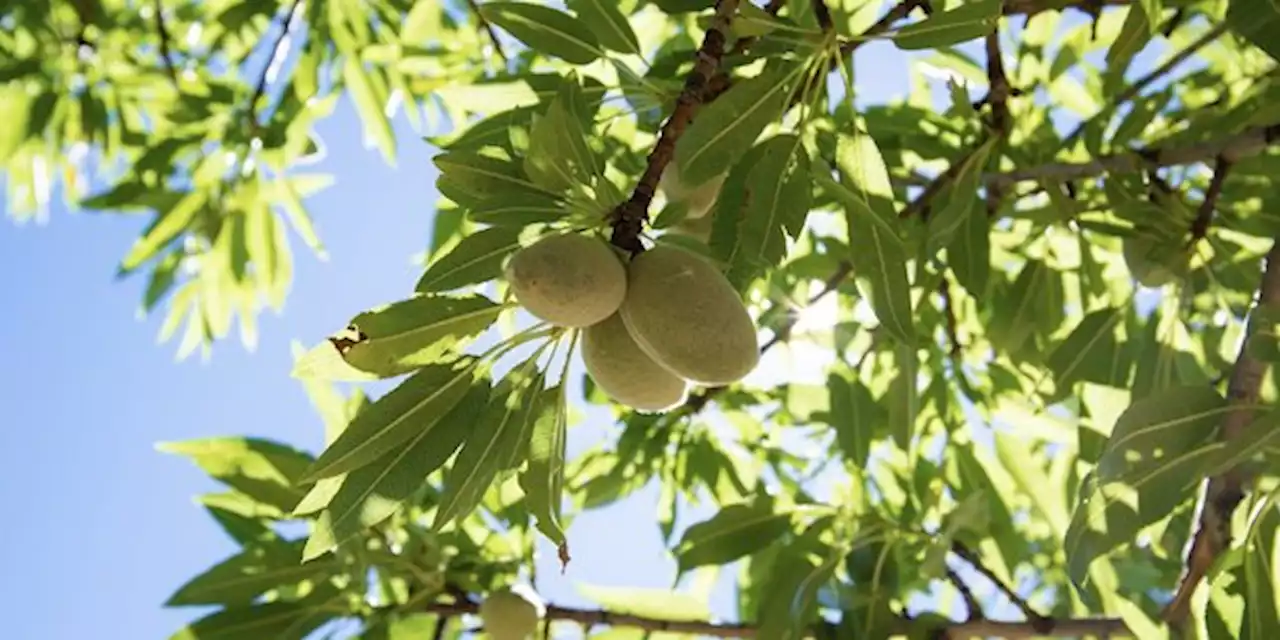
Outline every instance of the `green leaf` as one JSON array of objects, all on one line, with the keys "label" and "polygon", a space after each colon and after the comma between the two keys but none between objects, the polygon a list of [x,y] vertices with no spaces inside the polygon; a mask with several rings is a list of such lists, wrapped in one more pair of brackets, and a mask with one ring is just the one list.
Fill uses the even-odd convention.
[{"label": "green leaf", "polygon": [[420,295],[359,314],[348,325],[361,336],[352,344],[335,340],[320,347],[338,350],[348,364],[361,371],[385,378],[401,375],[451,356],[467,340],[485,331],[506,308],[483,296],[475,295],[446,296],[442,295]]},{"label": "green leaf", "polygon": [[476,223],[497,226],[518,227],[556,222],[564,219],[570,215],[567,206],[550,197],[525,194],[515,197],[500,196],[469,206],[466,211],[466,218]]},{"label": "green leaf", "polygon": [[721,188],[724,198],[716,206],[711,245],[717,257],[729,265],[726,276],[740,291],[763,271],[780,263],[786,255],[788,237],[797,238],[803,228],[810,206],[810,185],[808,156],[803,151],[800,138],[792,135],[779,135],[753,148],[734,170]]},{"label": "green leaf", "polygon": [[129,273],[148,260],[193,224],[197,214],[207,203],[207,193],[197,190],[186,194],[169,209],[159,215],[151,227],[136,241],[123,260],[120,267],[122,272]]},{"label": "green leaf", "polygon": [[728,172],[732,167],[753,145],[765,127],[781,117],[795,75],[794,68],[779,66],[765,71],[756,77],[736,83],[712,103],[702,108],[696,118],[676,144],[674,161],[678,164],[682,181],[690,185],[698,185]]},{"label": "green leaf", "polygon": [[300,561],[302,546],[300,542],[291,542],[252,546],[225,560],[188,581],[170,597],[165,606],[209,605],[214,604],[239,605],[249,604],[258,596],[271,589],[294,586],[313,579],[327,577],[328,573],[337,569],[338,561],[334,559],[302,565]]},{"label": "green leaf", "polygon": [[334,442],[330,444],[306,473],[303,482],[309,482],[351,471],[371,463],[408,441],[415,435],[431,427],[460,402],[472,386],[479,361],[471,356],[463,356],[453,363],[428,365],[405,380],[398,386],[371,404],[355,418]]},{"label": "green leaf", "polygon": [[1245,555],[1244,564],[1244,619],[1242,639],[1261,640],[1268,638],[1280,627],[1280,618],[1277,614],[1276,579],[1277,544],[1280,540],[1278,533],[1280,526],[1280,512],[1272,506],[1261,513],[1251,525],[1249,537],[1252,544]]},{"label": "green leaf", "polygon": [[952,239],[947,249],[947,259],[958,283],[980,302],[984,300],[989,280],[991,256],[990,239],[990,221],[986,215],[978,215],[971,211],[964,218],[962,227]]},{"label": "green leaf", "polygon": [[490,22],[502,28],[532,49],[577,65],[586,65],[598,59],[601,54],[598,40],[590,27],[579,19],[550,7],[524,2],[486,2],[479,7],[479,14]]},{"label": "green leaf", "polygon": [[508,227],[491,227],[465,237],[447,253],[432,263],[418,281],[416,291],[423,293],[446,291],[485,282],[500,276],[506,258],[520,248],[520,229]]},{"label": "green leaf", "polygon": [[1280,61],[1280,7],[1272,0],[1230,0],[1225,22],[1238,34],[1243,37],[1278,61]]},{"label": "green leaf", "polygon": [[1001,14],[1002,0],[978,0],[973,2],[967,2],[955,8],[937,13],[919,22],[908,25],[898,30],[893,39],[898,48],[905,50],[929,49],[958,44],[986,36],[996,29]]},{"label": "green leaf", "polygon": [[1132,358],[1126,344],[1118,342],[1115,331],[1123,316],[1121,309],[1105,308],[1091,313],[1084,317],[1072,332],[1049,356],[1048,365],[1054,376],[1059,396],[1066,395],[1077,381],[1086,381],[1118,387],[1127,386],[1132,365]]},{"label": "green leaf", "polygon": [[904,451],[908,451],[916,429],[916,425],[919,414],[918,371],[919,364],[915,347],[908,344],[899,344],[895,351],[895,370],[886,394],[889,407],[889,420],[894,439],[898,447]]},{"label": "green leaf", "polygon": [[529,441],[528,466],[520,477],[520,484],[527,498],[530,510],[537,519],[537,525],[540,531],[558,545],[564,545],[566,541],[561,522],[561,506],[564,490],[567,432],[568,419],[564,387],[558,385],[543,392],[541,399],[537,403],[541,411],[534,419],[533,431]]},{"label": "green leaf", "polygon": [[711,613],[706,603],[692,595],[657,589],[607,587],[581,584],[576,587],[583,597],[594,602],[612,613],[687,622],[711,620]]},{"label": "green leaf", "polygon": [[1094,470],[1084,480],[1064,540],[1070,578],[1079,587],[1086,585],[1093,562],[1117,547],[1132,541],[1143,527],[1168,517],[1173,510],[1193,497],[1195,488],[1211,467],[1220,448],[1216,444],[1217,430],[1226,408],[1226,401],[1210,386],[1181,386],[1160,391],[1135,402],[1120,415]]},{"label": "green leaf", "polygon": [[343,67],[343,82],[348,89],[362,123],[366,136],[375,142],[387,163],[394,164],[396,155],[395,137],[383,105],[376,92],[368,74],[379,72],[375,70],[366,70],[359,59],[355,57],[347,57]]},{"label": "green leaf", "polygon": [[585,103],[576,79],[570,79],[564,82],[560,91],[547,109],[536,120],[530,132],[528,150],[524,160],[525,173],[539,185],[551,191],[565,191],[577,186],[588,185],[597,173],[596,164],[592,151],[587,142],[587,133],[581,125],[581,105]]},{"label": "green leaf", "polygon": [[609,49],[626,54],[642,55],[638,39],[625,16],[619,9],[616,2],[605,0],[568,0],[567,5],[598,38],[600,44]]},{"label": "green leaf", "polygon": [[993,298],[992,316],[987,328],[989,337],[995,346],[1006,352],[1016,355],[1030,341],[1033,348],[1035,336],[1052,332],[1063,317],[1063,289],[1060,274],[1040,261],[1033,259],[1028,260],[1011,286],[999,296]]},{"label": "green leaf", "polygon": [[296,485],[313,460],[309,455],[285,445],[259,438],[245,437],[218,437],[177,442],[159,443],[157,449],[164,452],[186,456],[212,477],[254,499],[287,512],[303,495]]},{"label": "green leaf", "polygon": [[814,620],[817,610],[818,593],[833,577],[841,556],[832,549],[822,561],[816,560],[803,539],[784,549],[774,564],[768,588],[759,613],[758,631],[759,637],[780,640],[800,640],[808,635],[807,630]]},{"label": "green leaf", "polygon": [[257,518],[252,518],[222,507],[213,505],[205,505],[206,510],[224,531],[237,543],[242,546],[248,546],[256,544],[278,542],[280,537],[268,526],[268,521]]},{"label": "green leaf", "polygon": [[554,195],[530,181],[521,164],[491,157],[468,151],[451,151],[434,157],[433,162],[441,173],[437,184],[442,194],[464,206],[498,197],[520,198],[527,195],[542,196]]},{"label": "green leaf", "polygon": [[998,138],[992,138],[966,157],[950,188],[946,192],[946,205],[928,219],[929,237],[928,244],[930,257],[941,247],[950,244],[955,233],[965,228],[969,223],[969,218],[976,216],[986,217],[985,208],[979,205],[978,192],[989,154]]},{"label": "green leaf", "polygon": [[483,498],[484,494],[502,472],[515,466],[531,435],[537,418],[543,413],[540,403],[545,397],[542,392],[543,376],[535,370],[531,373],[533,358],[523,366],[509,374],[495,388],[483,413],[474,423],[454,463],[445,476],[443,490],[432,527],[438,530],[456,519],[466,518]]},{"label": "green leaf", "polygon": [[1148,17],[1141,5],[1134,5],[1129,7],[1127,15],[1120,32],[1106,54],[1106,75],[1113,88],[1123,85],[1125,71],[1135,57],[1150,41],[1153,34]]},{"label": "green leaf", "polygon": [[334,617],[341,615],[340,611],[333,608],[337,595],[332,587],[324,586],[299,601],[274,601],[246,607],[236,607],[219,610],[202,618],[170,636],[169,640],[242,640],[247,637],[260,637],[275,640],[302,640]]},{"label": "green leaf", "polygon": [[726,506],[709,519],[691,525],[684,533],[674,552],[678,563],[678,574],[682,575],[693,568],[710,565],[725,565],[768,546],[791,529],[791,513],[777,511],[772,500],[756,500],[751,502]]},{"label": "green leaf", "polygon": [[885,411],[876,401],[870,390],[859,379],[850,379],[832,372],[828,377],[827,387],[830,399],[830,422],[836,431],[836,441],[847,460],[856,468],[865,468],[869,457],[871,444],[878,427],[886,421]]},{"label": "green leaf", "polygon": [[320,516],[306,545],[302,560],[308,562],[381,522],[392,515],[423,486],[430,474],[442,467],[463,442],[487,403],[490,389],[488,378],[478,378],[462,400],[443,417],[417,432],[401,446],[387,453],[375,463],[350,472],[340,488],[328,503],[328,509]]}]

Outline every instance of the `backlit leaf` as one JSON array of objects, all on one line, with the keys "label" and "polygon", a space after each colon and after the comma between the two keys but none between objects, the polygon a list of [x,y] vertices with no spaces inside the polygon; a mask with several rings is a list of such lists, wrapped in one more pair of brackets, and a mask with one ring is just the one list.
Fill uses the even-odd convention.
[{"label": "backlit leaf", "polygon": [[975,0],[946,11],[938,12],[919,22],[911,24],[899,29],[893,39],[898,48],[906,50],[925,49],[957,44],[980,38],[994,31],[998,23],[1002,6],[1001,0]]},{"label": "backlit leaf", "polygon": [[539,530],[556,544],[566,544],[565,536],[560,519],[564,489],[568,417],[563,387],[558,385],[544,391],[537,403],[540,413],[534,417],[535,422],[529,442],[528,467],[520,476],[520,483],[529,502],[530,510],[536,518]]},{"label": "backlit leaf", "polygon": [[776,510],[771,500],[757,501],[726,506],[709,519],[691,525],[685,532],[674,552],[679,566],[678,573],[682,574],[699,566],[727,564],[766,547],[791,529],[791,513]]},{"label": "backlit leaf", "polygon": [[619,9],[617,3],[606,0],[568,0],[567,5],[597,37],[602,46],[618,52],[628,54],[641,55],[639,42],[626,17]]},{"label": "backlit leaf", "polygon": [[461,401],[473,384],[478,362],[469,355],[448,364],[431,364],[419,370],[395,388],[372,403],[353,420],[337,439],[327,447],[305,475],[302,481],[313,481],[351,471],[373,462],[388,452],[396,449],[422,431],[431,427]]},{"label": "backlit leaf", "polygon": [[251,603],[257,596],[271,589],[296,585],[301,582],[321,577],[338,567],[335,559],[306,564],[300,564],[302,546],[300,542],[252,546],[225,560],[188,581],[170,597],[164,606],[177,606],[215,604],[239,605]]},{"label": "backlit leaf", "polygon": [[492,280],[500,275],[506,258],[520,248],[520,229],[508,227],[491,227],[467,236],[447,253],[431,263],[416,285],[416,291],[423,293],[447,291]]},{"label": "backlit leaf", "polygon": [[552,8],[533,3],[499,1],[480,4],[479,12],[484,18],[507,31],[534,50],[562,59],[569,63],[583,65],[595,61],[600,55],[599,43],[592,29],[580,19]]},{"label": "backlit leaf", "polygon": [[736,83],[726,92],[709,105],[702,108],[696,118],[676,144],[674,161],[679,164],[681,180],[690,184],[701,184],[728,171],[753,144],[767,125],[779,119],[796,77],[793,67],[779,66],[767,70],[756,77]]},{"label": "backlit leaf", "polygon": [[313,460],[309,455],[285,445],[259,438],[243,437],[220,437],[176,442],[162,443],[156,446],[160,451],[187,456],[212,477],[255,499],[288,512],[302,496],[302,492],[296,486]]}]

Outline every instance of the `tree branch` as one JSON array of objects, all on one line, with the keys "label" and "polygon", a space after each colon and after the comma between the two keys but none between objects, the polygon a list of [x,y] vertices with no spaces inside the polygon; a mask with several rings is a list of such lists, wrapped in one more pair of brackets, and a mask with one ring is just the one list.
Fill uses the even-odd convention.
[{"label": "tree branch", "polygon": [[294,0],[289,7],[285,15],[281,26],[281,30],[271,46],[269,55],[260,74],[253,93],[248,104],[248,113],[251,125],[256,129],[260,126],[257,116],[257,104],[265,95],[268,83],[268,78],[270,71],[289,36],[295,15],[303,0]]},{"label": "tree branch", "polygon": [[155,15],[155,22],[159,37],[160,55],[168,77],[175,88],[179,88],[179,79],[171,55],[171,38],[165,20],[162,0],[155,0],[153,8]]},{"label": "tree branch", "polygon": [[1253,127],[1235,135],[1221,139],[1175,147],[1136,150],[1125,153],[1101,155],[1091,161],[1082,163],[1054,163],[1002,173],[989,173],[983,176],[986,183],[1007,187],[1022,181],[1035,181],[1045,179],[1066,180],[1094,176],[1110,172],[1131,172],[1149,168],[1156,168],[1195,163],[1222,156],[1233,162],[1256,155],[1271,145],[1280,142],[1280,123],[1267,126]]},{"label": "tree branch", "polygon": [[1048,634],[1054,631],[1053,620],[1039,613],[1023,598],[1016,593],[1013,588],[1006,584],[988,568],[984,564],[978,556],[959,541],[953,541],[951,550],[954,554],[964,560],[1002,591],[1011,602],[1021,610],[1032,628],[1041,634]]},{"label": "tree branch", "polygon": [[[1231,521],[1235,510],[1244,497],[1247,484],[1253,479],[1244,467],[1238,467],[1209,479],[1205,489],[1197,527],[1190,550],[1185,560],[1186,570],[1174,597],[1163,613],[1163,619],[1173,627],[1183,627],[1190,613],[1191,600],[1196,589],[1217,559],[1231,544]],[[1228,442],[1237,438],[1245,431],[1254,416],[1249,407],[1257,403],[1263,378],[1268,365],[1251,354],[1252,346],[1258,335],[1257,315],[1259,310],[1280,310],[1280,239],[1277,239],[1265,258],[1265,267],[1258,290],[1257,301],[1228,384],[1227,401],[1234,409],[1224,417],[1221,430],[1221,439]]]},{"label": "tree branch", "polygon": [[1153,69],[1115,97],[1114,102],[1100,111],[1092,117],[1079,123],[1064,139],[1062,147],[1069,148],[1078,140],[1088,126],[1098,118],[1112,114],[1121,106],[1139,95],[1143,90],[1222,35],[1228,30],[1224,23],[1216,25],[1207,32],[1159,66]]},{"label": "tree branch", "polygon": [[947,566],[946,573],[947,578],[957,590],[960,594],[966,606],[967,612],[966,621],[970,622],[985,619],[985,615],[981,604],[967,583],[951,568]]},{"label": "tree branch", "polygon": [[[598,610],[546,605],[545,619],[574,622],[586,626],[600,625],[638,628],[653,632],[683,633],[719,638],[760,638],[754,624],[670,620]],[[1080,619],[1046,619],[1046,630],[1036,630],[1027,622],[977,620],[947,624],[934,628],[938,635],[951,638],[966,639],[976,636],[994,636],[1009,639],[1034,638],[1049,634],[1065,636],[1101,636],[1127,632],[1123,620],[1104,618],[1084,618]],[[454,602],[439,602],[424,606],[426,612],[444,616],[456,616],[478,613],[478,604],[469,600],[461,599]],[[899,628],[905,633],[914,623],[909,619],[903,618],[898,621]]]},{"label": "tree branch", "polygon": [[482,14],[476,0],[467,0],[468,5],[482,27],[486,32],[493,45],[495,51],[504,64],[504,66],[509,63],[509,59],[502,46],[495,30],[486,18]]},{"label": "tree branch", "polygon": [[952,357],[957,359],[961,356],[962,348],[958,335],[958,324],[950,289],[950,284],[944,276],[939,281],[938,292],[942,300],[946,332],[950,345],[949,353]]},{"label": "tree branch", "polygon": [[1215,212],[1216,205],[1232,163],[1220,155],[1216,161],[1212,178],[1191,228],[1191,237],[1188,244],[1192,245],[1206,237]]},{"label": "tree branch", "polygon": [[730,23],[738,8],[739,0],[718,0],[714,17],[696,56],[696,61],[686,80],[672,113],[662,127],[659,139],[648,158],[647,165],[630,198],[618,206],[611,214],[613,229],[611,243],[634,254],[644,250],[639,238],[648,214],[648,210],[662,175],[673,156],[676,144],[693,118],[698,107],[705,98],[704,90],[718,69],[724,50]]}]

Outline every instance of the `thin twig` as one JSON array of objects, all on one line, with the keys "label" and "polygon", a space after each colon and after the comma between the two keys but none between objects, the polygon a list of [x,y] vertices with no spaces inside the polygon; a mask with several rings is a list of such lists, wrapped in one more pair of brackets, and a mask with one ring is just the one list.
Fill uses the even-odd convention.
[{"label": "thin twig", "polygon": [[171,56],[171,38],[165,20],[162,0],[155,0],[153,9],[155,13],[155,22],[159,37],[160,56],[168,76],[175,88],[179,87],[178,75]]},{"label": "thin twig", "polygon": [[737,12],[739,0],[718,0],[715,15],[696,55],[696,61],[688,76],[671,115],[663,125],[658,140],[648,158],[647,165],[630,198],[618,206],[611,214],[613,229],[611,243],[634,254],[644,250],[639,237],[648,216],[648,210],[662,175],[673,156],[676,144],[693,118],[698,107],[705,98],[704,91],[720,65],[732,18]]},{"label": "thin twig", "polygon": [[480,10],[479,6],[475,0],[466,0],[472,12],[477,18],[480,24],[487,34],[494,48],[495,52],[503,62],[504,66],[509,64],[509,60],[501,44],[497,33],[490,22],[484,17]]},{"label": "thin twig", "polygon": [[981,604],[967,583],[951,568],[947,566],[946,573],[948,579],[960,594],[966,606],[967,611],[966,622],[970,622],[985,619],[985,615]]},{"label": "thin twig", "polygon": [[453,618],[450,614],[443,614],[438,617],[436,626],[433,635],[433,640],[444,640],[447,636],[447,632],[449,625]]},{"label": "thin twig", "polygon": [[974,552],[958,541],[953,541],[951,551],[957,556],[964,560],[996,586],[1016,606],[1020,609],[1031,627],[1043,634],[1050,634],[1053,630],[1052,619],[1043,615],[1038,612],[1010,586],[1006,584],[988,568]]},{"label": "thin twig", "polygon": [[816,21],[823,32],[829,32],[833,30],[834,25],[831,13],[829,8],[824,0],[812,0],[812,6],[815,16]]},{"label": "thin twig", "polygon": [[[550,620],[574,622],[588,627],[597,625],[638,628],[649,631],[697,635],[720,638],[758,638],[758,632],[754,625],[739,623],[717,623],[701,621],[671,620],[591,609],[585,609],[548,605],[545,610],[545,619]],[[1123,620],[1108,618],[1054,619],[1046,618],[1041,629],[1034,628],[1029,622],[980,620],[945,624],[931,628],[940,636],[956,638],[970,638],[976,636],[994,636],[1009,639],[1033,638],[1049,634],[1069,637],[1100,636],[1128,632]],[[478,604],[467,599],[454,602],[443,602],[426,605],[424,611],[440,615],[458,616],[478,613]],[[897,621],[898,631],[907,633],[916,623],[906,617]],[[828,626],[820,621],[817,626]],[[815,634],[811,632],[806,636],[811,637]]]},{"label": "thin twig", "polygon": [[1088,126],[1100,117],[1108,116],[1121,106],[1137,96],[1150,85],[1165,75],[1204,47],[1216,40],[1227,31],[1227,25],[1223,23],[1215,26],[1185,48],[1176,53],[1162,64],[1153,69],[1117,95],[1112,103],[1087,120],[1083,120],[1065,137],[1062,148],[1068,149],[1078,140]]},{"label": "thin twig", "polygon": [[940,279],[938,291],[942,301],[945,321],[945,328],[950,345],[950,355],[957,359],[961,356],[962,348],[958,335],[958,324],[950,289],[950,284],[945,276]]},{"label": "thin twig", "polygon": [[1110,172],[1133,172],[1145,169],[1190,164],[1222,156],[1233,162],[1256,155],[1271,145],[1280,142],[1280,123],[1267,126],[1254,127],[1225,138],[1175,147],[1134,150],[1123,153],[1101,155],[1090,161],[1081,163],[1053,163],[1002,173],[989,173],[984,175],[984,183],[1009,186],[1022,181],[1037,181],[1045,179],[1067,180],[1094,176]]},{"label": "thin twig", "polygon": [[998,30],[987,35],[985,39],[985,48],[987,60],[988,92],[987,102],[992,108],[992,128],[1002,137],[1007,136],[1010,123],[1010,112],[1008,106],[1008,100],[1011,94],[1010,84],[1004,66]]},{"label": "thin twig", "polygon": [[1191,237],[1188,245],[1194,244],[1206,237],[1213,218],[1217,203],[1222,191],[1223,185],[1232,165],[1230,161],[1220,155],[1216,161],[1213,175],[1210,182],[1191,228]]},{"label": "thin twig", "polygon": [[267,89],[269,73],[290,33],[296,12],[302,3],[302,0],[294,0],[291,4],[283,18],[280,32],[271,46],[269,55],[266,60],[248,104],[248,113],[251,125],[255,128],[260,126],[257,115],[257,104],[264,96]]},{"label": "thin twig", "polygon": [[[1190,614],[1191,601],[1196,589],[1218,558],[1231,545],[1231,521],[1236,508],[1243,499],[1247,486],[1252,479],[1250,474],[1244,467],[1238,467],[1209,479],[1205,488],[1196,531],[1185,561],[1186,569],[1174,597],[1164,611],[1162,617],[1170,626],[1182,627]],[[1245,339],[1242,343],[1227,387],[1227,400],[1234,409],[1224,417],[1221,430],[1221,440],[1230,442],[1245,432],[1254,415],[1249,408],[1257,403],[1263,378],[1269,365],[1254,356],[1252,344],[1259,338],[1258,312],[1280,310],[1280,239],[1277,239],[1265,258],[1265,268],[1259,285],[1256,306],[1250,318]]]}]

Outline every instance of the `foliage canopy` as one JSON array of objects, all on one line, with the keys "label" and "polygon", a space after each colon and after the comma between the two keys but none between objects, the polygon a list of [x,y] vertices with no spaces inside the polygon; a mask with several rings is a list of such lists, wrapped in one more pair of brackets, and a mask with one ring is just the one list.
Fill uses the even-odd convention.
[{"label": "foliage canopy", "polygon": [[[143,308],[167,312],[162,334],[181,337],[179,353],[210,348],[234,327],[252,344],[257,313],[286,302],[295,241],[324,252],[303,203],[332,181],[306,169],[324,150],[315,128],[345,95],[357,109],[367,142],[394,163],[393,117],[451,130],[425,140],[439,150],[434,235],[416,292],[351,316],[345,328],[299,354],[297,369],[325,424],[328,446],[315,454],[246,435],[166,444],[228,487],[201,501],[242,550],[179,587],[168,606],[214,606],[173,638],[302,638],[354,619],[363,638],[462,636],[480,599],[526,572],[534,547],[549,539],[572,571],[573,515],[619,502],[652,481],[663,487],[657,524],[684,576],[721,568],[735,573],[740,621],[716,624],[690,591],[592,591],[605,612],[548,607],[548,635],[589,627],[592,637],[801,637],[1108,635],[1262,638],[1280,629],[1276,440],[1280,254],[1280,8],[1267,0],[770,0],[592,0],[441,3],[411,0],[14,2],[0,10],[0,157],[11,216],[42,216],[58,189],[72,206],[153,220],[120,261],[120,275],[148,277]],[[535,323],[511,301],[501,272],[510,255],[546,233],[593,234],[632,254],[669,242],[713,260],[748,305],[762,335],[762,365],[743,383],[696,389],[678,409],[650,415],[613,404],[580,370],[578,333]],[[873,42],[911,55],[910,94],[882,105],[859,100],[852,62]],[[565,456],[579,397],[616,419],[615,438],[574,458]],[[659,182],[676,165],[683,183],[721,185],[704,227]],[[1022,617],[989,621],[971,583],[995,584]],[[820,384],[771,376],[787,358],[804,353]],[[677,532],[676,512],[688,503],[714,504],[716,515]],[[376,399],[331,383],[395,379],[396,387]],[[308,533],[292,538],[281,525],[299,521]]]}]

